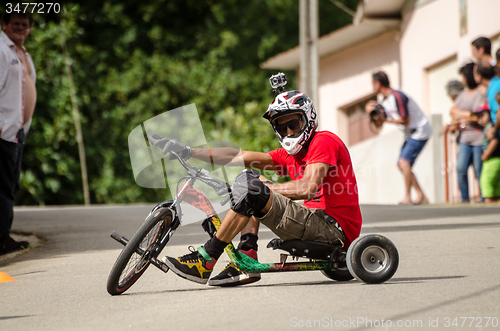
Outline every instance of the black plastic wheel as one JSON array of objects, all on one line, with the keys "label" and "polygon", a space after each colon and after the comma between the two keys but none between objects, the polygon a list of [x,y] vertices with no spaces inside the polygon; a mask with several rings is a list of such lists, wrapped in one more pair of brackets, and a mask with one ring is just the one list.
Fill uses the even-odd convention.
[{"label": "black plastic wheel", "polygon": [[396,247],[389,239],[381,235],[374,234],[370,234],[358,238],[351,244],[347,252],[347,267],[351,274],[357,279],[366,283],[373,284],[383,283],[391,278],[395,273],[398,267],[399,261],[399,255]]},{"label": "black plastic wheel", "polygon": [[349,281],[353,279],[354,278],[349,271],[347,267],[341,267],[336,269],[330,270],[322,270],[322,273],[327,277],[334,280],[339,281]]},{"label": "black plastic wheel", "polygon": [[[164,207],[160,207],[151,215],[146,220],[133,236],[124,248],[118,257],[108,277],[107,286],[108,293],[112,295],[118,295],[123,293],[131,287],[135,283],[148,267],[152,258],[156,258],[158,245],[163,234],[166,233],[172,222],[172,213],[170,209]],[[142,251],[142,254],[137,253]]]}]

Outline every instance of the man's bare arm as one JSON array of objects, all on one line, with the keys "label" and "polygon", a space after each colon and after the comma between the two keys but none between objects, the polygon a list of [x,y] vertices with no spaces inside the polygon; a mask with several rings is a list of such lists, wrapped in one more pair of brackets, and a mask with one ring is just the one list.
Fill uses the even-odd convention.
[{"label": "man's bare arm", "polygon": [[464,110],[460,109],[457,105],[453,105],[450,110],[450,115],[454,120],[459,121],[463,120],[471,122],[474,122],[474,119],[472,118],[471,117],[473,113],[472,112],[468,110]]},{"label": "man's bare arm", "polygon": [[235,166],[244,164],[245,167],[269,170],[277,170],[271,157],[269,154],[261,152],[245,151],[227,147],[228,148],[214,148],[210,149],[192,148],[192,157],[203,161],[209,163],[220,165]]},{"label": "man's bare arm", "polygon": [[272,190],[281,194],[293,200],[308,199],[313,198],[319,186],[326,175],[330,167],[328,164],[322,163],[316,163],[307,165],[304,172],[304,175],[301,179],[280,184],[269,184],[268,187]]},{"label": "man's bare arm", "polygon": [[498,145],[499,141],[498,139],[491,139],[487,147],[481,156],[481,159],[483,162],[489,159],[490,157],[496,149]]},{"label": "man's bare arm", "polygon": [[496,119],[496,123],[494,123],[493,127],[494,131],[494,135],[496,136],[500,130],[500,120],[499,116],[498,118],[499,112],[497,109],[496,115],[497,115]]}]

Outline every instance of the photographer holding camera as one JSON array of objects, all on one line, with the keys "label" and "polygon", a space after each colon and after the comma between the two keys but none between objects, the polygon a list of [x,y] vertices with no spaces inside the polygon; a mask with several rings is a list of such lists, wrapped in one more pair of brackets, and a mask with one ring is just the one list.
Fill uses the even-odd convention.
[{"label": "photographer holding camera", "polygon": [[[366,104],[365,109],[370,115],[370,120],[377,128],[381,128],[384,122],[386,122],[398,125],[405,134],[405,141],[402,147],[398,162],[398,167],[403,175],[405,183],[405,195],[400,204],[415,205],[429,202],[421,189],[415,176],[411,169],[416,159],[422,150],[432,133],[432,129],[427,119],[414,100],[400,91],[393,90],[390,86],[388,75],[384,72],[380,71],[372,74],[372,82],[374,91],[383,95],[384,99],[380,105],[374,100],[370,101]],[[411,188],[414,188],[417,194],[417,199],[413,203],[411,199]]]}]

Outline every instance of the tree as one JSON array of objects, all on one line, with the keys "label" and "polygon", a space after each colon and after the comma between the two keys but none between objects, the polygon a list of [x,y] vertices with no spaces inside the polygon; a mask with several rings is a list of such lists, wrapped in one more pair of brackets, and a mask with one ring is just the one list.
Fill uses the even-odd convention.
[{"label": "tree", "polygon": [[[27,138],[18,204],[82,204],[83,199],[77,143],[72,114],[71,99],[59,34],[61,28],[65,30],[68,55],[72,60],[72,68],[85,145],[92,203],[119,203],[160,200],[165,195],[164,191],[141,188],[134,183],[128,152],[127,138],[132,129],[144,121],[167,110],[194,102],[199,110],[207,140],[230,140],[249,150],[270,150],[280,146],[271,128],[261,116],[274,96],[268,83],[268,77],[276,72],[259,69],[259,64],[274,55],[296,46],[298,42],[298,2],[281,0],[238,1],[234,0],[212,1],[191,0],[142,2],[127,0],[89,1],[69,4],[71,9],[62,17],[34,28],[26,46],[33,56],[37,73],[38,100],[31,130]],[[327,0],[320,0],[320,34],[328,33],[352,21],[351,17]],[[295,72],[287,72],[290,88],[295,87]],[[358,0],[344,0],[343,4],[354,10]]]}]

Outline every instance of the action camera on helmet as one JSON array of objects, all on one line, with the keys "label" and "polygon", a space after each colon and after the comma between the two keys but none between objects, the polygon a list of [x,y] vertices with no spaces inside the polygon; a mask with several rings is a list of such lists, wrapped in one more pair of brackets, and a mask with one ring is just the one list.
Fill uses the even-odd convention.
[{"label": "action camera on helmet", "polygon": [[272,88],[273,88],[273,92],[277,92],[281,93],[285,91],[284,87],[287,83],[287,78],[285,74],[283,73],[278,73],[278,74],[271,76],[269,80]]}]

